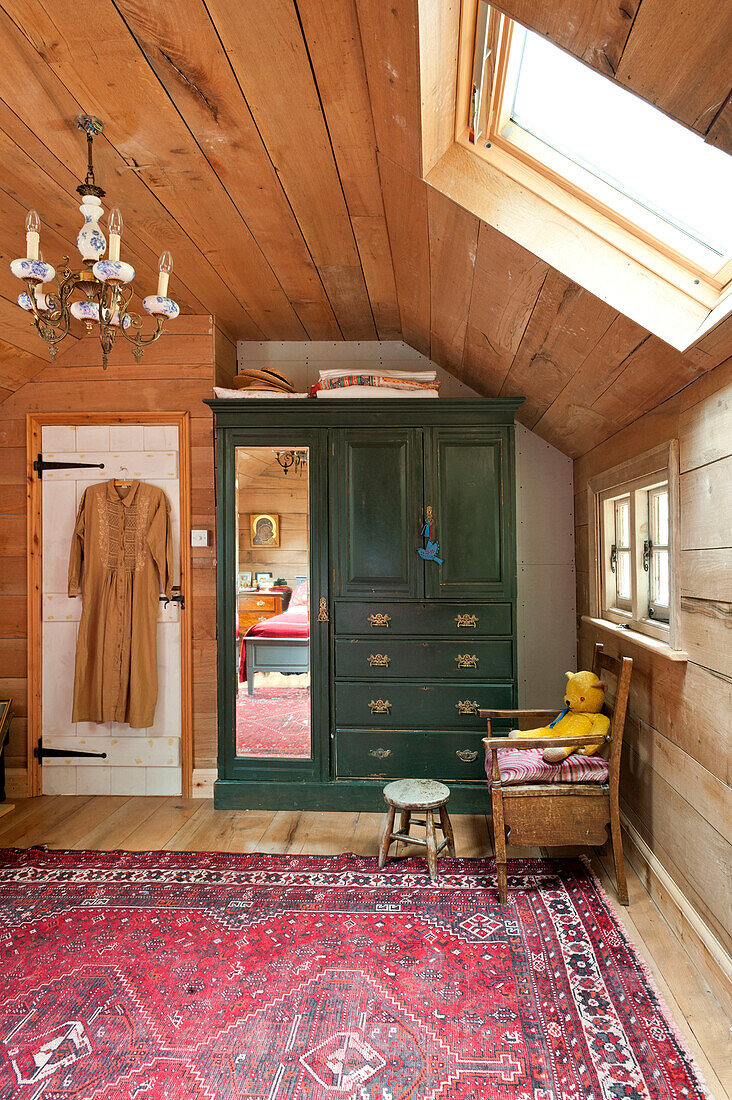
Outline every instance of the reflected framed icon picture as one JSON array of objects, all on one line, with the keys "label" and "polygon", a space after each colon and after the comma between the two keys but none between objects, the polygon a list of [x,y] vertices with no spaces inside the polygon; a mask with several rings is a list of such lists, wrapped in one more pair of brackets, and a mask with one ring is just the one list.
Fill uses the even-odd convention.
[{"label": "reflected framed icon picture", "polygon": [[280,541],[280,530],[279,515],[273,514],[250,514],[250,538],[252,547],[279,547]]}]

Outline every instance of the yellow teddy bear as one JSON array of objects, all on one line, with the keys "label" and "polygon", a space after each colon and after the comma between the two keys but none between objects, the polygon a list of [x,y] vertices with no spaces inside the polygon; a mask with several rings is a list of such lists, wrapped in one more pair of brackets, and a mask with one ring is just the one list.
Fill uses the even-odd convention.
[{"label": "yellow teddy bear", "polygon": [[508,736],[527,737],[599,736],[597,744],[582,745],[577,750],[570,747],[546,747],[543,753],[543,760],[547,763],[560,763],[575,751],[585,755],[595,755],[610,730],[610,718],[601,712],[604,703],[606,686],[593,672],[581,671],[576,673],[566,672],[567,681],[564,710],[546,727],[522,731],[515,730]]}]

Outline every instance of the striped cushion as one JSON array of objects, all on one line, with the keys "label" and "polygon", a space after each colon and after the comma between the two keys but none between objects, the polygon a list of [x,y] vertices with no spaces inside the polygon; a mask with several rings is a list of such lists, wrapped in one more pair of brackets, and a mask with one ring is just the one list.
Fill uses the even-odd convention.
[{"label": "striped cushion", "polygon": [[[541,749],[506,749],[497,750],[502,784],[509,785],[525,783],[593,782],[598,783],[608,782],[608,761],[598,756],[585,756],[575,753],[559,764],[550,764],[543,761]],[[491,775],[491,753],[486,750],[486,772],[489,779]]]}]

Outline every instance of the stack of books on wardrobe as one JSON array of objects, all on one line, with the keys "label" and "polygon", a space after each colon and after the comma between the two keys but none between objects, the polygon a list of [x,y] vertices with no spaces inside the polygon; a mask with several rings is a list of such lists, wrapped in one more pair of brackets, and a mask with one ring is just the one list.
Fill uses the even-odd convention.
[{"label": "stack of books on wardrobe", "polygon": [[319,399],[338,398],[437,398],[439,387],[435,370],[407,371],[380,369],[366,373],[356,372],[352,369],[340,368],[319,371],[319,381],[311,388],[311,393]]}]

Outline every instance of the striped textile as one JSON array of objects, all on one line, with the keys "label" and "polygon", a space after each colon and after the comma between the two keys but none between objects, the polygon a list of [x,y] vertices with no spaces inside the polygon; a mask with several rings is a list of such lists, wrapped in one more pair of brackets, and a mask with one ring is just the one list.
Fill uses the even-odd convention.
[{"label": "striped textile", "polygon": [[[542,760],[542,749],[498,749],[498,758],[502,785],[511,785],[529,783],[591,782],[598,783],[608,782],[608,761],[599,756],[583,756],[575,753],[559,764],[548,764]],[[486,749],[486,773],[490,781],[491,773],[491,751]]]},{"label": "striped textile", "polygon": [[341,388],[352,386],[386,387],[398,389],[421,390],[419,389],[434,390],[439,389],[440,383],[436,381],[425,382],[407,378],[401,378],[371,373],[346,375],[335,378],[320,378],[319,385],[322,390]]}]

